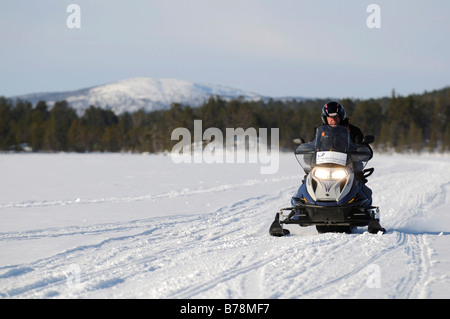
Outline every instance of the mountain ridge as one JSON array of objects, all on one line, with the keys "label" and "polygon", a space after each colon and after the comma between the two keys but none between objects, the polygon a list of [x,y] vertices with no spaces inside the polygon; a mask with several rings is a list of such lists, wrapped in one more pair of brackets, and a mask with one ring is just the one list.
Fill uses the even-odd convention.
[{"label": "mountain ridge", "polygon": [[51,107],[58,101],[66,100],[72,108],[81,113],[92,105],[111,110],[117,114],[128,112],[134,112],[141,109],[148,111],[161,110],[168,109],[172,103],[178,103],[195,107],[201,106],[205,102],[212,96],[219,96],[227,100],[239,98],[252,101],[270,98],[256,93],[220,85],[199,83],[175,79],[155,79],[147,77],[136,77],[122,80],[106,84],[89,87],[71,91],[34,93],[11,97],[26,100],[34,105],[43,99]]}]

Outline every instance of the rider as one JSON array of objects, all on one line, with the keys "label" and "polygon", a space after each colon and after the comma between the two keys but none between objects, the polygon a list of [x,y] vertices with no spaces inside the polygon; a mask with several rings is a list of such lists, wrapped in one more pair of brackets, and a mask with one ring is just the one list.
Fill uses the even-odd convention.
[{"label": "rider", "polygon": [[[321,115],[322,121],[325,125],[335,126],[340,125],[347,127],[351,138],[354,143],[361,144],[363,143],[364,135],[360,129],[356,126],[349,123],[349,119],[346,117],[346,113],[343,106],[338,102],[334,101],[330,101],[323,106]],[[363,172],[359,171],[355,171],[355,177],[364,183],[368,180],[363,176]],[[372,152],[370,146],[368,146],[371,152]]]},{"label": "rider", "polygon": [[343,106],[339,103],[335,101],[330,101],[323,106],[321,115],[323,124],[328,125],[335,126],[340,125],[345,126],[348,128],[351,138],[355,143],[360,144],[362,143],[364,136],[361,130],[357,127],[349,123],[349,119],[346,117],[346,113]]},{"label": "rider", "polygon": [[[341,125],[347,127],[351,138],[355,143],[359,144],[363,144],[367,145],[372,155],[373,154],[371,147],[364,140],[364,136],[361,130],[357,127],[349,123],[349,119],[346,117],[346,113],[342,105],[335,101],[330,101],[323,106],[321,115],[323,123],[326,125],[334,126]],[[358,169],[354,172],[355,174],[355,178],[363,183],[362,191],[370,198],[372,197],[372,191],[364,184],[368,182],[364,176],[364,172]],[[382,231],[383,233],[386,231],[379,223],[379,219],[373,219],[369,224],[369,229]],[[370,158],[372,158],[371,154]]]}]

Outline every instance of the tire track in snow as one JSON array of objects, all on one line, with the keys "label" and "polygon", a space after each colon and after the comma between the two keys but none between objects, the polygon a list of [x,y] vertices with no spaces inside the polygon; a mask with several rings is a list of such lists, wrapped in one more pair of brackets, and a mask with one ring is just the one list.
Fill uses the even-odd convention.
[{"label": "tire track in snow", "polygon": [[[236,226],[236,223],[245,224],[245,219],[251,221],[255,219],[255,214],[262,214],[266,211],[271,209],[280,198],[282,194],[286,192],[280,191],[280,195],[273,197],[268,197],[247,199],[243,201],[237,202],[229,207],[220,209],[221,213],[230,216],[225,218],[226,224],[220,223],[211,229],[207,229],[213,231],[219,227],[220,229],[220,236],[216,233],[211,237],[206,249],[206,253],[201,253],[195,256],[210,268],[207,274],[211,277],[193,285],[187,285],[182,287],[166,296],[170,298],[194,298],[214,289],[217,285],[226,286],[233,285],[235,280],[240,283],[248,276],[254,277],[256,272],[260,273],[264,271],[264,266],[271,262],[278,257],[269,255],[262,258],[258,256],[259,247],[255,249],[252,245],[260,245],[259,240],[263,237],[271,239],[268,235],[259,233],[247,233],[245,227]],[[230,265],[226,266],[220,265],[216,265],[216,258],[211,259],[208,255],[217,253],[224,254]],[[272,214],[264,214],[270,222],[266,222],[265,218],[261,220],[264,227],[264,233],[268,232],[268,228],[272,219]],[[233,298],[239,297],[244,298],[250,296],[237,296],[230,292],[223,296]],[[256,294],[261,293],[260,288],[251,290]],[[293,190],[289,187],[289,192]],[[255,213],[249,213],[250,210]],[[225,225],[226,229],[222,229]]]},{"label": "tire track in snow", "polygon": [[[124,225],[120,223],[101,225],[96,225],[98,234],[101,234],[99,240],[89,244],[84,244],[64,251],[52,256],[38,260],[32,263],[2,267],[0,270],[7,270],[3,275],[4,278],[13,278],[15,282],[18,276],[23,276],[20,281],[25,281],[27,276],[31,282],[35,278],[48,276],[55,273],[63,273],[71,264],[81,265],[85,272],[94,277],[100,274],[90,268],[97,268],[106,262],[117,257],[115,255],[120,253],[120,250],[138,249],[140,245],[145,244],[145,240],[155,232],[165,227],[170,227],[173,221],[166,222],[158,225],[158,221],[154,221],[163,218],[154,218],[149,220],[137,221],[133,221],[128,225]],[[29,284],[24,286],[30,289],[19,288],[15,288],[9,291],[8,295],[12,296],[39,288],[49,288],[58,284],[65,284],[67,277],[63,276],[61,280],[52,281],[48,279],[49,287],[43,287],[46,285]],[[63,229],[54,229],[58,236],[74,236],[72,228],[66,234]],[[87,230],[82,227],[77,233],[82,235],[90,232],[90,226]],[[104,253],[104,260],[90,256],[99,256]],[[128,247],[130,243],[137,242],[132,248]],[[127,234],[115,234],[122,231],[126,230]],[[153,239],[158,241],[158,235],[153,235]],[[45,236],[56,236],[46,232]],[[159,234],[159,241],[163,238],[163,234]],[[29,271],[16,271],[19,269],[26,269]],[[110,273],[111,268],[103,270]],[[95,267],[90,267],[90,263],[95,264]],[[135,231],[132,233],[128,232],[130,229]],[[186,221],[179,220],[178,222],[182,223]],[[128,263],[122,266],[127,267]],[[113,235],[108,238],[108,234]]]},{"label": "tire track in snow", "polygon": [[[402,235],[390,234],[396,236],[388,240],[381,246],[379,240],[381,236],[372,235],[367,233],[350,235],[346,234],[330,234],[317,235],[323,241],[314,241],[313,250],[300,256],[294,265],[294,267],[303,271],[291,270],[292,283],[291,287],[286,287],[281,297],[292,298],[314,298],[353,297],[366,288],[367,275],[366,270],[372,265],[382,264],[383,260],[387,254],[395,250],[397,245],[401,245],[404,239]],[[304,249],[308,249],[311,244],[307,242]],[[285,269],[284,273],[289,273],[289,269]]]},{"label": "tire track in snow", "polygon": [[[89,275],[81,274],[82,279],[88,276],[94,278],[104,272],[93,270],[99,266],[98,262],[103,260],[105,261],[120,257],[115,257],[120,253],[121,246],[127,245],[127,240],[133,240],[141,236],[146,236],[154,230],[147,230],[139,234],[115,237],[104,239],[97,243],[78,246],[72,249],[67,250],[50,257],[38,260],[32,263],[2,267],[0,270],[7,270],[2,277],[9,280],[9,282],[4,282],[8,287],[4,294],[9,297],[23,296],[27,297],[32,296],[44,297],[48,294],[43,292],[43,295],[36,295],[42,292],[59,288],[65,288],[68,278],[66,272],[73,265],[80,267]],[[17,272],[18,269],[26,269],[27,271]],[[117,247],[116,242],[122,243]],[[108,249],[107,247],[113,247]]]},{"label": "tire track in snow", "polygon": [[[13,282],[3,297],[60,295],[54,291],[65,290],[67,277],[63,273],[71,264],[78,264],[83,271],[81,277],[85,291],[93,291],[114,285],[118,285],[135,276],[134,272],[124,273],[112,277],[107,275],[114,272],[118,268],[137,268],[136,273],[145,273],[145,268],[155,271],[159,268],[154,265],[156,259],[150,256],[164,255],[166,260],[186,249],[191,252],[194,246],[204,239],[213,243],[223,237],[227,237],[240,231],[243,227],[235,227],[242,222],[243,216],[238,216],[250,209],[255,211],[274,199],[266,196],[261,196],[254,198],[248,198],[235,203],[228,208],[222,208],[213,213],[205,215],[182,216],[170,218],[154,218],[126,223],[105,224],[86,227],[74,227],[39,230],[23,234],[2,234],[2,239],[16,240],[39,239],[49,237],[57,237],[81,235],[101,235],[103,239],[95,243],[79,246],[31,263],[4,267],[0,269],[4,271],[3,276]],[[142,245],[147,245],[157,249],[152,249],[151,254],[140,258],[134,256]],[[86,257],[98,253],[106,255],[101,258]],[[126,253],[113,250],[120,250],[122,246],[127,246]],[[100,281],[93,280],[97,277],[104,278]],[[174,241],[183,245],[173,246]],[[132,259],[127,263],[120,259]],[[167,238],[169,236],[168,244],[164,244]],[[96,264],[90,268],[87,264]],[[143,264],[147,265],[143,268],[138,266]],[[102,269],[95,272],[94,268]],[[124,235],[123,232],[133,233]],[[107,234],[111,235],[105,239]]]},{"label": "tire track in snow", "polygon": [[[230,280],[239,273],[251,270],[256,266],[245,265],[227,273],[222,272],[222,268],[213,267],[217,262],[216,258],[211,259],[209,255],[220,253],[236,246],[247,245],[247,241],[243,239],[242,227],[235,226],[243,221],[239,214],[247,214],[250,209],[250,215],[273,199],[266,196],[258,196],[237,202],[226,208],[221,208],[212,214],[197,216],[198,218],[185,227],[181,227],[177,222],[174,226],[166,235],[171,239],[166,245],[159,246],[152,250],[157,255],[164,255],[163,266],[156,270],[159,284],[165,283],[157,289],[151,285],[150,291],[158,290],[158,295],[149,297],[161,297],[161,293],[166,297],[174,298],[173,291],[179,290],[179,296],[185,296],[196,295],[211,287],[215,286],[214,281],[226,279]],[[202,274],[202,283],[193,287],[188,278],[197,278],[196,274],[200,262],[207,268]],[[186,284],[174,282],[172,268],[179,274],[185,272],[183,279],[187,280]],[[213,281],[205,282],[203,277],[210,275]],[[231,268],[241,264],[240,259]],[[183,261],[181,266],[179,261],[173,263],[174,259]],[[175,241],[177,247],[172,247]],[[166,284],[171,282],[172,286]],[[221,276],[217,275],[218,270]]]},{"label": "tire track in snow", "polygon": [[[400,226],[398,231],[403,232],[406,239],[406,243],[398,249],[403,249],[407,257],[405,270],[405,273],[398,282],[395,290],[399,293],[393,297],[410,298],[428,298],[430,293],[429,286],[433,280],[432,273],[432,250],[429,246],[428,237],[439,234],[439,231],[426,231],[429,226],[428,220],[432,218],[445,218],[445,216],[436,216],[435,211],[445,210],[441,208],[447,204],[447,197],[450,192],[450,182],[446,181],[433,186],[435,187],[420,194],[417,201],[416,207],[409,209],[409,219]],[[435,224],[432,224],[432,228],[436,228]],[[435,191],[436,187],[440,190]]]},{"label": "tire track in snow", "polygon": [[[371,290],[368,284],[371,266],[375,266],[381,268],[381,287],[373,294],[393,298],[426,298],[428,294],[427,287],[431,281],[430,274],[431,256],[424,237],[418,236],[395,231],[382,236],[371,235],[367,233],[354,235],[338,234],[327,234],[317,235],[325,240],[315,242],[311,251],[307,251],[309,243],[302,247],[303,255],[300,250],[290,249],[290,258],[294,259],[294,263],[287,263],[282,267],[277,267],[280,274],[279,280],[282,285],[277,293],[272,296],[278,298],[351,298],[356,297],[367,298],[367,291]],[[397,259],[404,259],[404,264],[410,266],[399,269],[391,269],[389,261]],[[392,271],[395,274],[391,283]],[[361,250],[367,252],[362,255]]]},{"label": "tire track in snow", "polygon": [[111,203],[124,203],[144,201],[155,201],[163,199],[194,196],[202,194],[217,193],[265,184],[263,183],[272,183],[293,180],[298,180],[298,176],[283,176],[279,177],[275,177],[262,179],[250,179],[241,183],[231,184],[224,184],[219,186],[209,187],[201,187],[194,189],[175,190],[168,192],[156,194],[118,197],[110,197],[91,199],[84,199],[78,198],[67,200],[33,200],[0,204],[0,209],[12,209],[29,208],[55,206],[78,205],[100,204]]},{"label": "tire track in snow", "polygon": [[397,293],[391,297],[407,299],[427,298],[429,294],[428,286],[432,278],[431,275],[431,268],[432,262],[430,249],[427,242],[427,235],[404,234],[407,242],[398,248],[399,250],[403,250],[407,259],[405,263],[406,267],[403,268],[404,274],[398,282],[394,290]]},{"label": "tire track in snow", "polygon": [[[312,236],[296,225],[290,226],[293,235],[283,238],[273,238],[268,235],[268,228],[276,211],[285,204],[299,185],[293,185],[273,194],[265,192],[253,197],[234,198],[232,203],[207,214],[151,218],[139,220],[82,227],[69,227],[42,229],[20,233],[0,233],[0,240],[18,241],[35,240],[50,238],[61,239],[88,235],[94,238],[89,244],[81,243],[72,248],[33,262],[0,268],[0,296],[17,298],[50,297],[98,297],[191,298],[213,297],[234,298],[319,298],[365,296],[367,275],[365,269],[372,264],[380,265],[382,272],[382,292],[384,297],[399,298],[420,298],[429,296],[427,288],[432,278],[430,272],[432,261],[427,235],[390,230],[383,236],[376,236],[360,233],[351,235],[335,234],[325,234]],[[67,282],[67,270],[73,263],[81,267],[79,288],[69,288]],[[185,196],[195,196],[195,191],[213,194],[229,190],[216,188],[200,189],[186,191]],[[259,187],[261,182],[249,182],[238,185],[241,189],[254,186]],[[443,201],[438,195],[433,202],[437,205]],[[130,198],[139,202],[140,195]],[[137,281],[142,289],[135,291]],[[401,265],[401,270],[391,267]],[[131,197],[122,197],[123,202]],[[96,204],[87,201],[86,205]],[[420,201],[427,200],[425,195]]]}]

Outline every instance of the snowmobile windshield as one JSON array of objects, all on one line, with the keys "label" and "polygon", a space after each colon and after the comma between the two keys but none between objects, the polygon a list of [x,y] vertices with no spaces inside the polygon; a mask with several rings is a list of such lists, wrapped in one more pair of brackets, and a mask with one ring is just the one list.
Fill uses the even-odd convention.
[{"label": "snowmobile windshield", "polygon": [[337,152],[346,153],[349,149],[350,145],[350,138],[349,133],[346,127],[338,125],[333,127],[329,125],[323,125],[318,127],[316,131],[315,141],[315,150],[318,152]]},{"label": "snowmobile windshield", "polygon": [[307,172],[311,171],[314,166],[319,165],[330,165],[349,166],[356,170],[362,170],[372,155],[370,148],[368,146],[354,143],[351,139],[347,127],[343,126],[337,126],[323,125],[317,128],[315,137],[313,141],[299,145],[295,152],[297,159],[302,167]]}]

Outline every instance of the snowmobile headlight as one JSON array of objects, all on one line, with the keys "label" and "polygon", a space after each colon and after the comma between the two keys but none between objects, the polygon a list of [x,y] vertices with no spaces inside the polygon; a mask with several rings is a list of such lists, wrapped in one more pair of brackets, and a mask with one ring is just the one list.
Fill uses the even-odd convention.
[{"label": "snowmobile headlight", "polygon": [[329,169],[319,168],[315,170],[314,175],[316,177],[320,179],[329,179],[330,177],[330,171]]},{"label": "snowmobile headlight", "polygon": [[331,173],[331,178],[334,179],[342,179],[346,177],[347,176],[347,172],[344,170],[336,170]]}]

